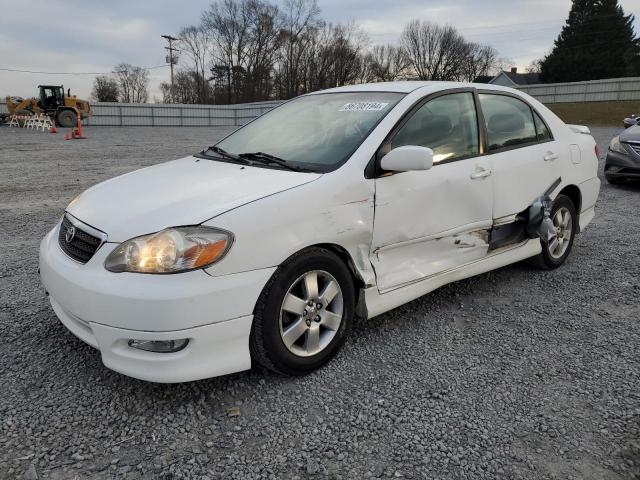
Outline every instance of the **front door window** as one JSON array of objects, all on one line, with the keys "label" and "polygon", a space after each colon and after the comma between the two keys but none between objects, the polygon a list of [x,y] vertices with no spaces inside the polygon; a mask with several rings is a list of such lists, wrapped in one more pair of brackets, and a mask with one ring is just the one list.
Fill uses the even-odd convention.
[{"label": "front door window", "polygon": [[473,97],[473,93],[457,93],[442,96],[429,101],[419,108],[397,133],[391,143],[391,149],[407,145],[421,146],[431,148],[434,152],[434,164],[451,161],[479,155],[478,125]]}]

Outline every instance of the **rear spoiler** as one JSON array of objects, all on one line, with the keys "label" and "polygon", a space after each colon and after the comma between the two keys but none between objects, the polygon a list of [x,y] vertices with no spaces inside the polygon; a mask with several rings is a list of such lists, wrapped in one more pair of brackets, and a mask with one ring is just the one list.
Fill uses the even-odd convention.
[{"label": "rear spoiler", "polygon": [[580,134],[591,135],[591,133],[589,127],[581,125],[566,125],[575,133]]}]

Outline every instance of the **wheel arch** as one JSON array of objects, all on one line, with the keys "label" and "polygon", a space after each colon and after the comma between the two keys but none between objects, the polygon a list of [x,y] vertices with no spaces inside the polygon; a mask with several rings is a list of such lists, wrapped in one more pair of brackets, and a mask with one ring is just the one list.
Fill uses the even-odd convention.
[{"label": "wheel arch", "polygon": [[332,252],[343,261],[351,273],[356,289],[359,290],[365,287],[365,283],[360,273],[356,267],[353,259],[350,253],[343,247],[337,244],[329,243],[319,243],[306,248],[320,248]]},{"label": "wheel arch", "polygon": [[578,186],[572,184],[565,187],[558,193],[566,196],[571,200],[574,205],[577,215],[579,216],[581,212],[582,196],[581,192]]},{"label": "wheel arch", "polygon": [[356,307],[355,312],[357,317],[367,318],[367,307],[366,307],[364,291],[367,287],[367,284],[363,278],[361,273],[358,269],[352,256],[346,248],[338,244],[332,243],[318,243],[303,247],[292,254],[281,262],[281,264],[286,262],[293,257],[299,255],[307,250],[318,248],[334,254],[344,263],[351,275],[356,296]]}]

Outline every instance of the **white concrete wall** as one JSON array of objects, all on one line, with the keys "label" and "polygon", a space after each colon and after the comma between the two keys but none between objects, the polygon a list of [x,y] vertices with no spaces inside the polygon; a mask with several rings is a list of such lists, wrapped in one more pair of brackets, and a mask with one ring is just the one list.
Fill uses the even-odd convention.
[{"label": "white concrete wall", "polygon": [[625,101],[640,100],[640,77],[631,77],[627,78],[622,78],[598,80],[583,82],[530,85],[519,87],[520,90],[534,97],[544,104],[558,103],[581,102],[616,101]]}]

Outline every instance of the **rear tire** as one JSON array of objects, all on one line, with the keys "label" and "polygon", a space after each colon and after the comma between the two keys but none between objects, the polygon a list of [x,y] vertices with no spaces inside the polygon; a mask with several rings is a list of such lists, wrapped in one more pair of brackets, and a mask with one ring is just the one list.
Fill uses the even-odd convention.
[{"label": "rear tire", "polygon": [[56,121],[57,125],[63,128],[71,128],[76,127],[77,123],[77,115],[74,111],[70,110],[61,110],[56,116]]},{"label": "rear tire", "polygon": [[555,242],[549,245],[542,241],[542,253],[532,259],[533,263],[540,268],[552,270],[559,267],[563,264],[571,252],[578,226],[578,220],[574,204],[568,196],[562,195],[558,195],[553,204],[551,215],[558,236]]},{"label": "rear tire", "polygon": [[287,375],[304,375],[326,364],[338,351],[344,342],[354,315],[355,301],[355,290],[350,271],[340,258],[330,252],[320,248],[310,248],[294,255],[280,266],[266,285],[256,304],[250,338],[250,351],[252,360],[272,371]]}]

